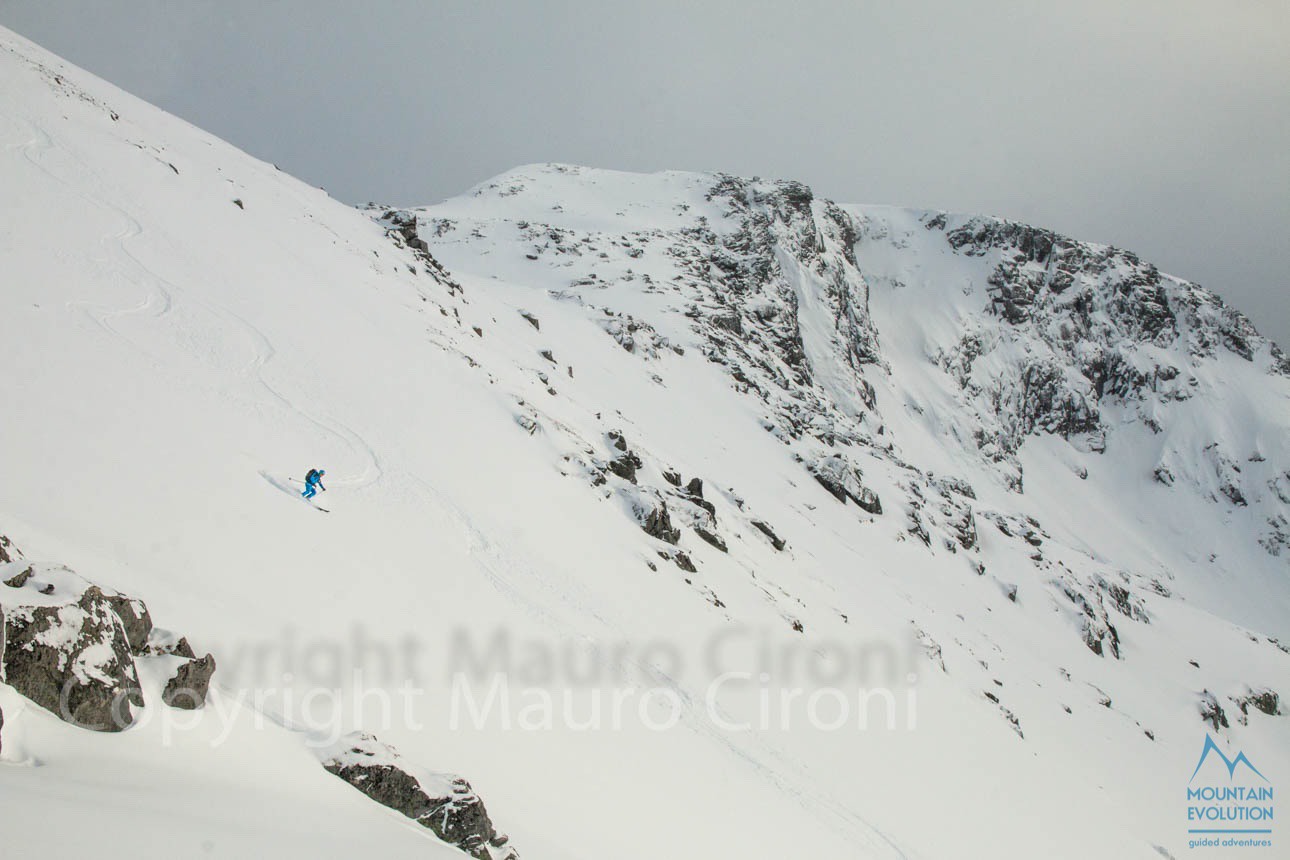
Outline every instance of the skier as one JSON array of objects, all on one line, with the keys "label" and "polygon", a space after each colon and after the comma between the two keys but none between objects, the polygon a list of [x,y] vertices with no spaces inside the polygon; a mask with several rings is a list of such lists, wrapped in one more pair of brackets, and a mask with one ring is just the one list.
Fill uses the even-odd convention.
[{"label": "skier", "polygon": [[301,495],[306,499],[312,499],[317,493],[318,487],[326,492],[326,487],[322,485],[321,479],[326,470],[318,469],[310,469],[305,480],[305,489]]}]

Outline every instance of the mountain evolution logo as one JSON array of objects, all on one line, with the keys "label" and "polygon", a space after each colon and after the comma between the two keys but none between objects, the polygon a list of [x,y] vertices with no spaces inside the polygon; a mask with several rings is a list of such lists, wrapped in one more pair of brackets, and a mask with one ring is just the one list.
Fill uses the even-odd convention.
[{"label": "mountain evolution logo", "polygon": [[1199,760],[1188,784],[1194,781],[1202,766],[1211,752],[1217,755],[1227,767],[1229,778],[1234,778],[1236,766],[1242,763],[1266,782],[1268,782],[1267,778],[1256,768],[1243,751],[1239,751],[1235,758],[1229,758],[1217,745],[1207,732],[1204,746]]},{"label": "mountain evolution logo", "polygon": [[[1186,788],[1189,847],[1272,847],[1271,823],[1274,818],[1274,790],[1269,780],[1240,749],[1231,757],[1221,749],[1211,735],[1207,733],[1202,751]],[[1199,785],[1197,779],[1211,753],[1221,761],[1227,772],[1226,780],[1202,777]],[[1263,784],[1237,784],[1237,768],[1242,765],[1246,768],[1241,771],[1241,779],[1258,778]]]}]

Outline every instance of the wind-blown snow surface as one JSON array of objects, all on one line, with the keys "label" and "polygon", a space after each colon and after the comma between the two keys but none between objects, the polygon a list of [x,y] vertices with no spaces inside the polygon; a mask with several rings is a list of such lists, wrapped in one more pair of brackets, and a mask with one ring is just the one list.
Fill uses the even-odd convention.
[{"label": "wind-blown snow surface", "polygon": [[[0,214],[2,392],[0,526],[26,553],[135,596],[220,661],[211,703],[181,728],[146,688],[148,720],[115,737],[68,728],[1,684],[0,830],[7,850],[134,856],[454,852],[322,770],[310,746],[335,731],[371,730],[422,768],[465,774],[524,858],[1087,856],[1186,852],[1185,788],[1208,728],[1198,710],[1207,692],[1227,709],[1224,742],[1245,750],[1273,780],[1290,772],[1288,721],[1235,703],[1255,690],[1290,691],[1290,657],[1268,638],[1290,634],[1285,510],[1290,491],[1289,391],[1279,352],[1193,286],[1138,270],[1137,260],[996,222],[824,203],[799,186],[681,173],[640,176],[557,166],[522,168],[431,210],[358,212],[0,30],[0,180],[11,203]],[[852,717],[833,731],[808,724],[805,701],[773,698],[767,728],[725,730],[704,705],[715,668],[767,669],[770,684],[720,694],[724,718],[760,720],[759,691],[822,687],[813,660],[876,642],[917,658],[895,674],[895,721],[858,728],[857,677],[838,678]],[[548,643],[619,643],[615,661],[638,686],[620,726],[583,729],[596,690],[575,686],[572,717],[523,729],[528,688],[564,690],[530,660]],[[480,653],[495,630],[521,644],[510,700],[479,727],[452,727],[452,656],[464,638]],[[325,698],[301,699],[358,664],[381,690],[416,681],[411,713],[352,712],[330,727]],[[677,696],[678,724],[656,732],[637,713],[642,682]],[[289,480],[314,464],[327,468],[323,515],[296,500]],[[681,491],[667,474],[703,480],[703,499]],[[649,720],[669,715],[662,695],[645,701]]]}]

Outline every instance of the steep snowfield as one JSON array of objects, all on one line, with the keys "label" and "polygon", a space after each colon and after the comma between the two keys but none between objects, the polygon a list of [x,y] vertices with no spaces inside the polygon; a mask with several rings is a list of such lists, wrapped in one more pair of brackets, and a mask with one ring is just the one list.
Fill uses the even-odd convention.
[{"label": "steep snowfield", "polygon": [[[1185,787],[1207,732],[1197,708],[1209,690],[1232,718],[1220,736],[1271,776],[1290,773],[1290,730],[1284,717],[1239,711],[1235,699],[1266,688],[1290,694],[1290,657],[1268,638],[1290,634],[1289,550],[1260,545],[1290,495],[1290,390],[1268,343],[1249,336],[1249,361],[1226,348],[1155,347],[1201,381],[1190,399],[1123,398],[1070,432],[1020,431],[989,387],[1053,345],[1020,324],[988,313],[987,281],[1005,240],[976,256],[955,252],[931,214],[828,204],[793,186],[683,173],[642,176],[559,166],[524,167],[427,211],[356,211],[0,30],[0,262],[0,457],[0,530],[26,553],[146,600],[154,614],[220,660],[211,701],[197,715],[169,713],[145,678],[146,720],[117,736],[74,730],[0,684],[0,830],[7,853],[95,851],[106,856],[461,855],[323,771],[318,758],[341,731],[371,730],[421,768],[465,774],[523,858],[1089,856],[1151,857],[1186,851]],[[510,705],[478,727],[452,725],[453,655],[464,638],[480,653],[498,630],[515,642]],[[597,642],[620,646],[603,689],[627,696],[622,725],[581,729],[600,687],[545,678],[535,654]],[[876,642],[903,656],[893,679],[839,678],[852,718],[833,731],[807,724],[805,701],[825,684],[812,671]],[[745,732],[721,728],[706,708],[715,642],[725,667],[752,672],[751,687],[721,689],[721,715],[758,720],[766,693],[772,725]],[[891,685],[896,720],[857,727],[858,687]],[[387,718],[355,695],[355,668],[365,689],[394,690],[408,679],[423,691]],[[951,353],[974,326],[991,347],[961,385]],[[315,464],[327,468],[321,514],[295,498],[291,481]],[[534,689],[557,691],[553,725],[524,728]],[[315,694],[345,687],[341,719]],[[1154,409],[1161,433],[1145,428],[1140,407]],[[1173,486],[1152,477],[1167,460]]]}]

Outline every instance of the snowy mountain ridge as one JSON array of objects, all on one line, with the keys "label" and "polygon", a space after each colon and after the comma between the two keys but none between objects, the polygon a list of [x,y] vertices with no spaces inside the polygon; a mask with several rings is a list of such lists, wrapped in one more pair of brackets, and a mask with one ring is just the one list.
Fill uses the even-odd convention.
[{"label": "snowy mountain ridge", "polygon": [[[1062,437],[1073,450],[1061,452],[1082,481],[1097,463],[1150,451],[1155,462],[1135,464],[1140,475],[1216,506],[1213,516],[1236,519],[1250,538],[1276,560],[1286,547],[1286,383],[1290,363],[1277,345],[1258,335],[1248,320],[1206,289],[1161,273],[1132,254],[1000,219],[861,207],[819,201],[801,184],[675,173],[641,178],[562,165],[522,167],[438,208],[380,215],[406,225],[415,214],[427,245],[457,271],[477,271],[489,278],[532,278],[509,265],[521,252],[538,270],[551,295],[591,305],[638,289],[675,317],[665,344],[697,339],[704,358],[725,368],[737,388],[762,403],[761,423],[818,474],[817,464],[845,454],[885,459],[917,479],[903,495],[911,531],[926,539],[924,498],[939,494],[951,508],[946,546],[964,542],[965,513],[953,501],[976,493],[961,477],[987,475],[1024,497],[1021,445],[1032,436]],[[604,326],[629,350],[653,358],[663,323],[641,312],[620,322],[606,305]],[[886,351],[869,302],[875,288],[889,309],[903,299],[905,319],[891,319],[891,348]],[[625,184],[665,215],[643,225],[615,207],[637,198],[611,195]],[[954,448],[966,456],[920,464],[920,455],[938,448]],[[558,202],[544,212],[525,202],[526,193],[543,202],[578,200],[577,213]],[[589,212],[612,224],[627,218],[631,230],[592,229]],[[913,422],[936,427],[909,437],[899,428],[914,415]],[[1253,394],[1230,378],[1234,373],[1267,389]],[[1232,417],[1254,413],[1253,427],[1232,426]],[[1191,399],[1222,409],[1186,408]],[[690,199],[702,190],[706,212]],[[1143,445],[1142,427],[1158,438]],[[880,404],[876,385],[892,394]],[[1009,499],[1023,515],[1025,500]],[[1273,572],[1283,565],[1259,558]]]},{"label": "snowy mountain ridge", "polygon": [[[0,214],[0,358],[5,366],[0,495],[0,609],[37,663],[111,667],[75,687],[129,697],[134,723],[110,736],[70,726],[29,692],[31,674],[0,675],[0,829],[16,851],[127,849],[132,856],[379,853],[385,856],[571,857],[1004,856],[1180,856],[1188,834],[1182,791],[1207,736],[1247,752],[1271,778],[1290,771],[1286,739],[1290,384],[1284,354],[1208,290],[1160,273],[1131,254],[999,219],[829,203],[801,184],[689,173],[638,175],[552,164],[518,168],[436,207],[352,209],[0,30],[0,179],[20,203]],[[631,684],[588,682],[550,672],[551,656],[590,653]],[[182,672],[215,671],[201,708],[179,712],[167,691]],[[291,497],[308,465],[327,467],[323,515]],[[587,730],[605,691],[629,703],[627,725]],[[32,634],[54,583],[59,635]],[[493,716],[456,724],[462,686]],[[895,655],[886,677],[866,674],[855,655]],[[527,671],[462,673],[462,653],[480,664]],[[185,632],[143,631],[147,610]],[[71,813],[78,828],[34,826]]]}]

